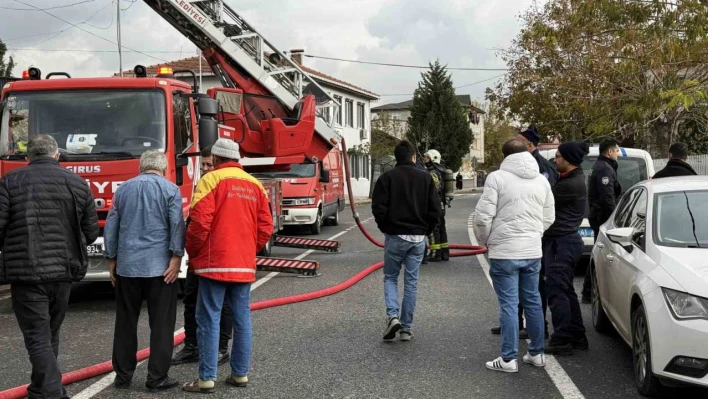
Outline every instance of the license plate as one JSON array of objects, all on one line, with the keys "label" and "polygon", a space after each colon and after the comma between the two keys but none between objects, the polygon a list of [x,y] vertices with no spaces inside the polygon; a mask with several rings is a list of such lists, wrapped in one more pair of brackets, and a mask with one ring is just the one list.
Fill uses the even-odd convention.
[{"label": "license plate", "polygon": [[87,252],[89,256],[103,256],[104,252],[104,250],[103,245],[97,244],[87,245]]},{"label": "license plate", "polygon": [[590,237],[590,238],[594,237],[594,233],[592,229],[588,228],[580,228],[578,231],[581,237]]}]

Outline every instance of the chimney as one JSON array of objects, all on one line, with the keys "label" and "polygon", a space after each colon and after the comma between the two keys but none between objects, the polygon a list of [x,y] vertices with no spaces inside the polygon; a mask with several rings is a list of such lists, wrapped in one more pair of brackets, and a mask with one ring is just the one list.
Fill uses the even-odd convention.
[{"label": "chimney", "polygon": [[304,65],[303,64],[302,59],[305,49],[291,49],[290,52],[292,61],[293,61],[300,66]]}]

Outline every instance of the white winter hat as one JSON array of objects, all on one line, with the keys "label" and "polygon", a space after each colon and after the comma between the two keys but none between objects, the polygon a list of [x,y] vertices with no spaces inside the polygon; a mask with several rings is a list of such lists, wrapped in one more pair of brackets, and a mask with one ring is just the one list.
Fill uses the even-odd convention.
[{"label": "white winter hat", "polygon": [[211,154],[219,157],[238,161],[240,158],[239,147],[238,143],[228,139],[220,138],[216,142],[211,149]]}]

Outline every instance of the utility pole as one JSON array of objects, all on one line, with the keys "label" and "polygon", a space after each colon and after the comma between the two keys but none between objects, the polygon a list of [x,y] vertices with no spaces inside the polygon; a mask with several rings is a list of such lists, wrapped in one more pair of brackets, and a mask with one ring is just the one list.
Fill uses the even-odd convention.
[{"label": "utility pole", "polygon": [[121,34],[121,24],[120,15],[121,13],[120,0],[116,0],[117,10],[117,40],[118,44],[119,66],[119,77],[123,77],[122,55]]}]

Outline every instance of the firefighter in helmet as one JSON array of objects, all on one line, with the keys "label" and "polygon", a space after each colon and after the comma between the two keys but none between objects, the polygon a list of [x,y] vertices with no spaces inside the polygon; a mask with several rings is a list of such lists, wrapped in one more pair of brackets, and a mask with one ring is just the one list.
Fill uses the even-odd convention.
[{"label": "firefighter in helmet", "polygon": [[441,204],[442,210],[438,224],[429,238],[430,252],[428,259],[430,262],[445,261],[449,261],[449,245],[447,237],[447,233],[445,223],[445,208],[446,202],[444,182],[444,174],[446,169],[440,164],[441,156],[437,150],[431,149],[424,154],[424,161],[429,173],[430,173],[436,186]]}]

